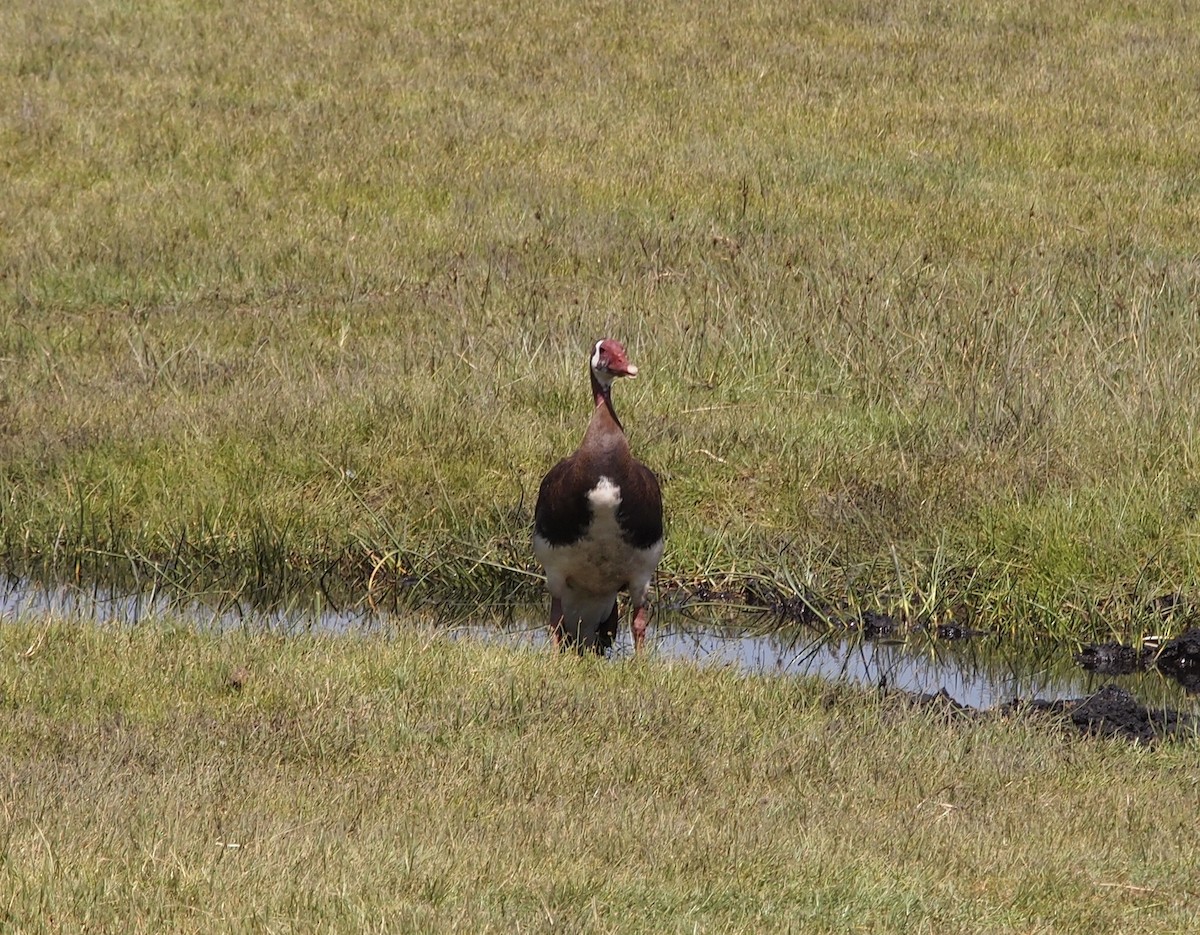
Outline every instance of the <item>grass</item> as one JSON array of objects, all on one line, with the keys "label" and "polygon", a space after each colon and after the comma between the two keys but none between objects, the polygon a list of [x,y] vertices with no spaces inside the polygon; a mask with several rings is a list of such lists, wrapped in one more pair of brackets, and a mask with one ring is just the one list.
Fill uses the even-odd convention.
[{"label": "grass", "polygon": [[27,617],[0,628],[0,918],[6,931],[665,931],[989,931],[1187,932],[1196,928],[1197,852],[1190,819],[1196,794],[1193,741],[1146,748],[1073,736],[1039,720],[1016,718],[961,722],[807,680],[745,677],[650,659],[622,666],[451,640],[412,621],[393,634],[351,638],[203,632],[163,619],[132,628],[96,628],[70,619]]},{"label": "grass", "polygon": [[1197,591],[1197,278],[1198,12],[1173,4],[1023,2],[657,4],[652,10],[579,3],[155,2],[9,0],[0,12],[0,564],[5,572],[277,605],[315,588],[321,601],[400,607],[395,634],[354,637],[205,632],[168,619],[120,629],[26,615],[0,628],[0,928],[17,931],[466,930],[1184,932],[1196,929],[1195,741],[1146,748],[1081,739],[1023,717],[952,723],[844,688],[694,669],[657,658],[616,665],[449,641],[417,623],[404,608],[450,598],[475,618],[540,594],[527,536],[539,476],[578,442],[587,414],[585,351],[603,333],[624,339],[644,376],[619,388],[618,405],[639,455],[663,476],[669,523],[663,582],[897,613],[916,621],[962,618],[1014,638],[1124,636],[1185,626]]},{"label": "grass", "polygon": [[719,585],[765,574],[781,594],[971,618],[985,627],[1086,637],[1162,628],[1153,599],[1197,592],[1197,263],[1193,160],[1200,124],[1187,94],[1200,66],[1196,12],[1166,4],[852,4],[659,5],[652,11],[561,3],[415,6],[348,3],[13,2],[0,13],[0,147],[8,196],[0,207],[0,561],[16,572],[242,591],[317,579],[388,601],[456,595],[491,601],[537,594],[527,534],[537,480],[578,441],[588,411],[583,356],[599,334],[623,338],[645,377],[620,388],[618,403],[638,454],[664,477],[669,521],[668,580]]}]

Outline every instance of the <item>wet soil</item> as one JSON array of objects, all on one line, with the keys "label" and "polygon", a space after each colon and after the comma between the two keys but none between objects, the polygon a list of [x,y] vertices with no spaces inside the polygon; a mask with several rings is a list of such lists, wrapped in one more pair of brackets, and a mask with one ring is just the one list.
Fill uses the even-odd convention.
[{"label": "wet soil", "polygon": [[1200,717],[1170,708],[1152,708],[1142,704],[1127,690],[1114,684],[1108,684],[1088,696],[1075,699],[1050,701],[1040,699],[1018,700],[984,711],[960,704],[944,690],[937,693],[905,696],[902,700],[906,703],[942,713],[951,718],[972,718],[1027,715],[1043,717],[1070,733],[1126,740],[1148,745],[1167,740],[1195,738],[1200,730]]},{"label": "wet soil", "polygon": [[1139,647],[1113,642],[1100,643],[1084,646],[1076,656],[1076,662],[1084,669],[1106,675],[1123,675],[1154,669],[1174,679],[1190,694],[1200,694],[1200,629],[1191,628],[1176,638],[1165,641],[1148,641]]},{"label": "wet soil", "polygon": [[[1200,736],[1200,715],[1166,706],[1149,706],[1140,702],[1128,689],[1116,684],[1106,684],[1084,696],[1049,700],[1041,698],[1016,699],[985,709],[959,703],[945,688],[933,694],[882,690],[905,703],[936,710],[953,719],[1031,714],[1056,723],[1069,732],[1093,736],[1119,738],[1142,744]],[[1133,646],[1112,642],[1087,645],[1075,654],[1074,661],[1081,669],[1101,675],[1124,676],[1155,670],[1179,683],[1187,694],[1200,694],[1200,629],[1193,628],[1174,639]],[[742,596],[750,604],[766,607],[779,617],[803,624],[833,626],[855,633],[870,641],[903,637],[912,630],[893,615],[875,612],[846,613],[843,609],[818,605],[801,595],[781,599],[750,590]],[[979,631],[955,623],[942,623],[928,632],[939,641],[967,640],[980,635]],[[1160,609],[1164,618],[1179,609],[1175,600]],[[717,600],[725,595],[711,595]]]},{"label": "wet soil", "polygon": [[[1168,707],[1153,707],[1143,704],[1128,690],[1116,684],[1107,684],[1091,694],[1083,697],[1050,701],[1041,699],[1015,700],[985,712],[962,705],[945,692],[910,696],[910,703],[940,711],[951,717],[1005,716],[1026,713],[1054,719],[1066,730],[1095,736],[1119,738],[1145,744],[1180,738],[1194,738],[1200,734],[1200,716]],[[1114,642],[1100,643],[1082,647],[1075,660],[1082,668],[1103,674],[1117,676],[1155,669],[1179,682],[1189,694],[1200,693],[1200,629],[1190,629],[1175,639],[1136,647]]]},{"label": "wet soil", "polygon": [[1141,743],[1151,743],[1162,740],[1196,736],[1200,721],[1193,715],[1167,708],[1153,709],[1142,704],[1127,690],[1116,685],[1107,685],[1088,697],[1069,701],[1047,702],[1033,702],[1016,708],[1061,718],[1064,725],[1086,734],[1107,737],[1117,737]]}]

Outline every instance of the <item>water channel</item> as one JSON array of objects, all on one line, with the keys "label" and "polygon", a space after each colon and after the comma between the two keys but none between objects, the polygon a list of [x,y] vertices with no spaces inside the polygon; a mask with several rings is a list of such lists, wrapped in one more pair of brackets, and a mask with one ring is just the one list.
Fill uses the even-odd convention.
[{"label": "water channel", "polygon": [[[923,694],[945,692],[959,704],[982,710],[1016,700],[1056,701],[1083,697],[1110,683],[1120,685],[1146,704],[1200,712],[1200,698],[1155,669],[1117,676],[1086,671],[1075,661],[1075,646],[1051,641],[1019,646],[989,634],[958,640],[937,639],[923,635],[872,639],[851,632],[782,625],[761,611],[702,605],[656,613],[646,640],[649,651],[667,660],[769,676],[815,676],[831,683],[843,683]],[[25,580],[0,577],[0,621],[52,615],[88,622],[131,626],[157,619],[180,619],[194,626],[224,630],[248,627],[280,632],[380,633],[403,624],[404,617],[360,607],[348,610],[249,610],[233,602],[177,601],[153,590],[119,595],[101,588],[38,585]],[[459,607],[443,625],[450,638],[486,640],[541,651],[547,644],[543,607],[515,606],[471,613]],[[633,654],[627,625],[608,656],[616,662]]]}]

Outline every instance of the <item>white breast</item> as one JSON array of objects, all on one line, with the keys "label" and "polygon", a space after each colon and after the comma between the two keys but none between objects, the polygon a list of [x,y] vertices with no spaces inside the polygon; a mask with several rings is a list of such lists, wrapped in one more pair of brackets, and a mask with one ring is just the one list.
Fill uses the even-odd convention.
[{"label": "white breast", "polygon": [[592,509],[592,520],[583,537],[570,545],[553,546],[540,536],[534,537],[534,552],[546,570],[548,589],[562,601],[566,622],[598,623],[606,618],[620,589],[627,588],[635,605],[643,602],[650,582],[663,550],[662,540],[645,549],[634,548],[622,539],[616,512],[622,501],[620,488],[607,476],[602,476],[587,496]]}]

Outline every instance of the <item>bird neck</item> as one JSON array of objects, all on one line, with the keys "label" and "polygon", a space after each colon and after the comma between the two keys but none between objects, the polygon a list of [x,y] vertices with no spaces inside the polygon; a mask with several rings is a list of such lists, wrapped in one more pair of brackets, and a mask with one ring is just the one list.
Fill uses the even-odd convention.
[{"label": "bird neck", "polygon": [[593,370],[591,376],[591,382],[595,405],[597,409],[604,405],[619,430],[623,431],[623,427],[615,411],[611,396],[611,380],[603,382],[598,378]]}]

